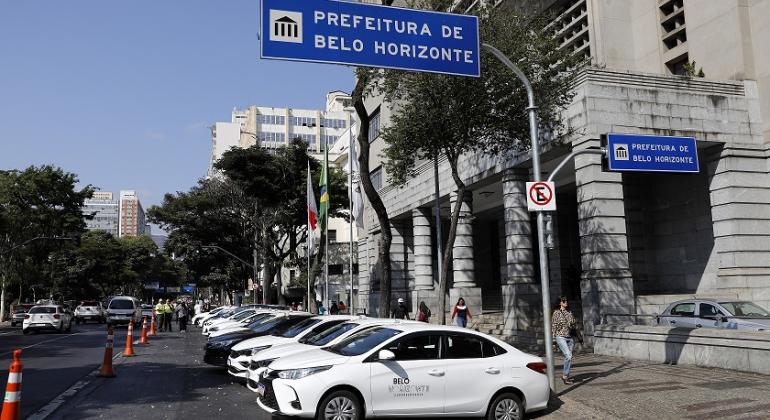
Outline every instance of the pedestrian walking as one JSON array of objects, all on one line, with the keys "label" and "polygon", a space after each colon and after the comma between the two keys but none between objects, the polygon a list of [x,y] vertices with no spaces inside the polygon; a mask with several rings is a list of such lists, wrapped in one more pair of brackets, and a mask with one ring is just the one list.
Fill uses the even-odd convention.
[{"label": "pedestrian walking", "polygon": [[155,307],[155,311],[156,317],[158,321],[158,331],[161,332],[165,331],[165,313],[163,309],[164,301],[163,299],[159,299],[159,300]]},{"label": "pedestrian walking", "polygon": [[339,313],[339,309],[335,301],[331,301],[329,308],[329,313],[332,315],[336,315]]},{"label": "pedestrian walking", "polygon": [[456,325],[465,328],[469,319],[473,317],[470,310],[466,305],[464,298],[460,297],[458,301],[454,307],[451,317],[452,321],[454,321]]},{"label": "pedestrian walking", "polygon": [[426,322],[424,323],[429,323],[430,319],[431,313],[430,309],[427,306],[424,301],[421,301],[419,305],[419,312],[417,316],[417,321]]},{"label": "pedestrian walking", "polygon": [[398,298],[396,307],[392,313],[392,318],[399,319],[404,319],[408,320],[409,318],[408,313],[408,309],[405,304],[404,298]]},{"label": "pedestrian walking", "polygon": [[175,311],[177,316],[177,318],[180,332],[187,332],[187,323],[189,312],[186,302],[181,302],[177,304]]},{"label": "pedestrian walking", "polygon": [[324,307],[322,302],[318,302],[318,314],[321,315],[325,315],[326,311],[326,308]]},{"label": "pedestrian walking", "polygon": [[562,379],[565,385],[573,383],[569,376],[571,366],[572,354],[574,343],[572,335],[572,330],[576,324],[574,316],[568,308],[568,301],[566,297],[562,296],[559,301],[558,308],[552,313],[552,329],[556,343],[564,357]]},{"label": "pedestrian walking", "polygon": [[344,313],[344,312],[346,309],[346,307],[342,301],[339,301],[338,306],[338,313]]}]

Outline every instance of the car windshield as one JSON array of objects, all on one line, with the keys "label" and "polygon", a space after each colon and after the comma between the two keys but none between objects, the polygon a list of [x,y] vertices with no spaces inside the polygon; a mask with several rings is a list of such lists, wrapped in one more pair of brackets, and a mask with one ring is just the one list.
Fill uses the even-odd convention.
[{"label": "car windshield", "polygon": [[245,310],[233,316],[233,320],[241,320],[246,318],[254,314],[254,312],[250,310]]},{"label": "car windshield", "polygon": [[345,322],[324,330],[309,337],[305,337],[298,342],[315,346],[321,346],[325,345],[349,331],[359,326],[359,323],[349,322]]},{"label": "car windshield", "polygon": [[732,316],[749,317],[770,318],[770,313],[752,302],[722,302],[720,303]]},{"label": "car windshield", "polygon": [[263,313],[261,314],[257,314],[253,315],[253,318],[249,319],[247,319],[248,323],[245,328],[250,328],[250,329],[258,325],[263,322],[265,322],[269,319],[273,317],[275,314],[267,313]]},{"label": "car windshield", "polygon": [[357,356],[367,352],[392,337],[400,333],[400,331],[394,329],[382,327],[375,327],[352,335],[339,343],[333,346],[326,348],[328,351],[346,356]]},{"label": "car windshield", "polygon": [[153,306],[152,305],[144,304],[141,306],[143,310],[152,310],[153,308]]},{"label": "car windshield", "polygon": [[322,321],[320,318],[308,318],[299,323],[280,330],[275,331],[273,335],[279,336],[287,338],[291,338],[295,337],[302,332],[315,325]]},{"label": "car windshield", "polygon": [[111,301],[109,305],[109,309],[134,309],[134,305],[132,301],[131,300],[123,299],[117,299],[112,301]]},{"label": "car windshield", "polygon": [[85,307],[94,307],[99,306],[99,302],[91,301],[85,301],[87,302],[83,302],[80,306]]},{"label": "car windshield", "polygon": [[301,317],[279,317],[263,323],[251,329],[256,333],[265,333],[270,332],[274,329],[277,331],[283,331],[287,330],[298,323],[302,321],[307,318]]},{"label": "car windshield", "polygon": [[30,309],[29,313],[32,314],[55,314],[56,312],[56,308],[54,307],[34,307]]}]

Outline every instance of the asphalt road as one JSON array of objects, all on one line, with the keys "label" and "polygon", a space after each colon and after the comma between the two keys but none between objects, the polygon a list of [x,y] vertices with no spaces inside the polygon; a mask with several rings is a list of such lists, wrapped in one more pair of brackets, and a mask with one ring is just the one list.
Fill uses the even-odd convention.
[{"label": "asphalt road", "polygon": [[[86,325],[73,325],[71,333],[35,333],[23,335],[20,327],[0,327],[0,371],[3,390],[7,379],[7,372],[11,362],[14,349],[22,348],[23,377],[22,390],[23,396],[22,419],[34,413],[95,369],[99,367],[103,359],[106,336],[106,327],[102,324],[88,324]],[[116,349],[125,344],[125,327],[116,334]]]}]

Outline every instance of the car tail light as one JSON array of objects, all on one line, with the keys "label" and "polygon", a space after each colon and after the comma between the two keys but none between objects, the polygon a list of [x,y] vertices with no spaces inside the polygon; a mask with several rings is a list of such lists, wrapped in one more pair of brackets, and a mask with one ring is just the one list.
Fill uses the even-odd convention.
[{"label": "car tail light", "polygon": [[30,315],[24,315],[24,319],[30,319]]},{"label": "car tail light", "polygon": [[546,363],[540,362],[531,362],[526,365],[528,368],[542,374],[546,374],[547,367]]},{"label": "car tail light", "polygon": [[54,313],[53,318],[58,320],[59,319],[61,318],[61,315],[57,314],[55,314]]}]

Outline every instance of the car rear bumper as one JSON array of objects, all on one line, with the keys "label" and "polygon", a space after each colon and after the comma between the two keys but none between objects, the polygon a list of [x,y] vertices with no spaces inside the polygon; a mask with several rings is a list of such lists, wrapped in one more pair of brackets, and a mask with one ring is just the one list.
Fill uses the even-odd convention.
[{"label": "car rear bumper", "polygon": [[29,324],[23,327],[24,330],[59,330],[63,326],[61,321],[56,323],[37,323]]}]

